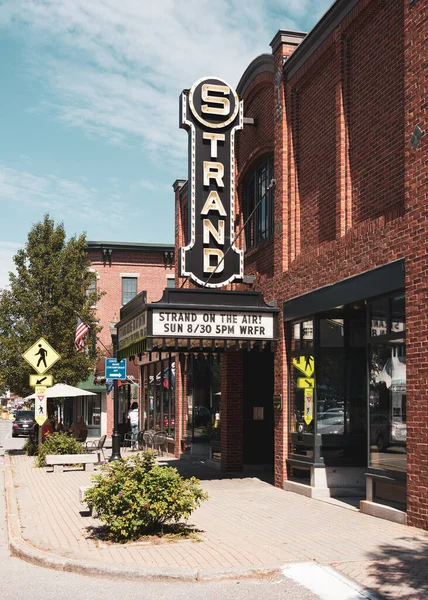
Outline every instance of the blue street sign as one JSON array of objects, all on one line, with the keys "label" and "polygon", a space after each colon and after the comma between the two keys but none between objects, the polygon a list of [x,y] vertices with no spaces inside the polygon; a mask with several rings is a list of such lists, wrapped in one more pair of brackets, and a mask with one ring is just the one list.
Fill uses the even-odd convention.
[{"label": "blue street sign", "polygon": [[119,380],[126,379],[126,359],[122,359],[121,361],[118,361],[114,358],[106,358],[105,367],[105,375],[106,379],[117,379]]}]

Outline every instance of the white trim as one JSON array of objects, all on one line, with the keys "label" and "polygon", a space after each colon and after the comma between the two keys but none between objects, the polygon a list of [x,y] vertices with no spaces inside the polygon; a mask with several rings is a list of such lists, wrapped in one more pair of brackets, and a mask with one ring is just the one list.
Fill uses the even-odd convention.
[{"label": "white trim", "polygon": [[175,279],[175,275],[173,274],[167,274],[166,277],[168,279]]},{"label": "white trim", "polygon": [[91,267],[87,267],[86,271],[91,273],[95,273],[96,275],[96,279],[99,280],[100,278],[99,272],[95,269]]},{"label": "white trim", "polygon": [[140,273],[120,273],[120,277],[129,278],[138,278],[140,277]]}]

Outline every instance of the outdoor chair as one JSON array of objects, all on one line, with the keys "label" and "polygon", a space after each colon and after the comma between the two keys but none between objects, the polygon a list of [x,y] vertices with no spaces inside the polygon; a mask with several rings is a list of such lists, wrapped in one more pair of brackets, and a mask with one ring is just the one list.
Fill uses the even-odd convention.
[{"label": "outdoor chair", "polygon": [[91,440],[87,442],[86,443],[85,447],[87,452],[92,453],[92,452],[96,452],[100,454],[102,453],[103,459],[103,460],[107,460],[105,458],[104,450],[104,446],[106,439],[107,435],[103,435],[97,440]]},{"label": "outdoor chair", "polygon": [[152,450],[154,447],[153,440],[155,433],[155,432],[151,430],[147,430],[142,433],[142,445],[144,449],[148,449],[150,447]]},{"label": "outdoor chair", "polygon": [[163,432],[156,432],[153,437],[153,447],[156,452],[162,456],[167,449],[167,433]]},{"label": "outdoor chair", "polygon": [[132,433],[130,432],[126,432],[123,437],[122,446],[124,449],[128,447],[131,448],[132,448]]}]

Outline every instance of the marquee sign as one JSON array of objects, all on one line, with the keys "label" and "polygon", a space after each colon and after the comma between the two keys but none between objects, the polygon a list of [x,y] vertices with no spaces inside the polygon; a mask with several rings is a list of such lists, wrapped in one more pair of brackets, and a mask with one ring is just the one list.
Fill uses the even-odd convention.
[{"label": "marquee sign", "polygon": [[274,313],[246,311],[235,312],[220,310],[215,311],[209,310],[174,309],[163,310],[153,309],[153,316],[152,335],[162,337],[198,338],[213,339],[267,340],[274,338]]},{"label": "marquee sign", "polygon": [[234,154],[235,132],[243,127],[243,105],[236,93],[225,81],[212,77],[207,77],[197,81],[190,90],[183,91],[181,98],[181,127],[189,131],[189,218],[190,240],[188,245],[180,249],[180,276],[189,277],[199,285],[211,288],[218,288],[243,277],[243,252],[234,246]]}]

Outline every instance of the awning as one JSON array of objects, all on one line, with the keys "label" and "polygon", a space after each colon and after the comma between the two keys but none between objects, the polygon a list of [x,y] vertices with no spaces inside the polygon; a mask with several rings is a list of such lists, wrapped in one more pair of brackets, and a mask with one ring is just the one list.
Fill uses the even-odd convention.
[{"label": "awning", "polygon": [[106,389],[106,386],[95,383],[95,379],[94,375],[90,375],[86,380],[78,384],[77,387],[83,390],[84,390],[96,393],[105,393]]},{"label": "awning", "polygon": [[166,288],[159,302],[149,304],[145,303],[145,294],[142,292],[121,309],[121,319],[118,325],[118,360],[147,352],[222,352],[232,349],[245,349],[271,347],[278,337],[277,320],[279,309],[265,302],[261,293],[250,291],[209,290],[199,289],[170,289]]}]

